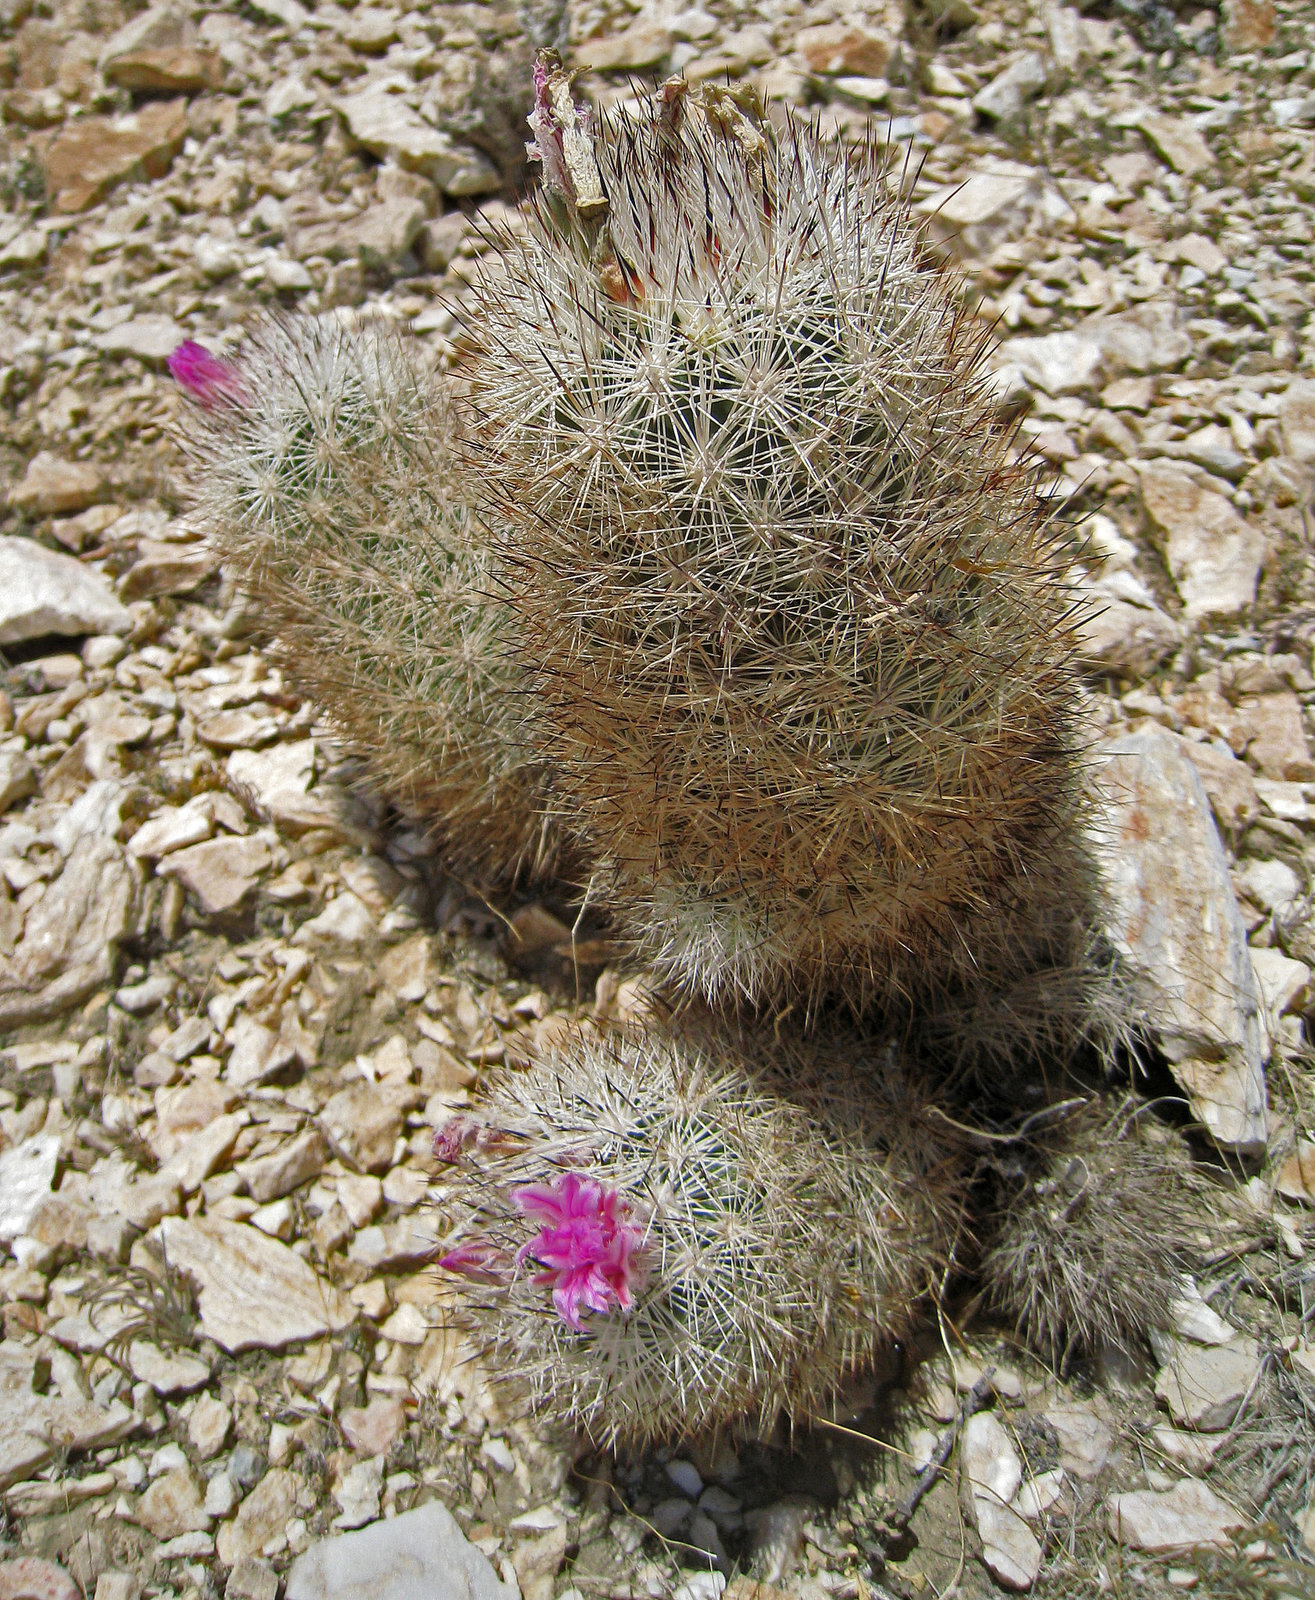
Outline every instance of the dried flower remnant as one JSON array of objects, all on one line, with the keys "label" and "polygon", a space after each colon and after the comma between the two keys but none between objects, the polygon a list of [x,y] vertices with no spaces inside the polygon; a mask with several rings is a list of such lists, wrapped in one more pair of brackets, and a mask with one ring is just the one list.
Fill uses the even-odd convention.
[{"label": "dried flower remnant", "polygon": [[196,341],[186,340],[167,357],[167,365],[171,374],[191,400],[210,411],[221,405],[245,405],[249,398],[248,391],[236,369],[218,358]]},{"label": "dried flower remnant", "polygon": [[623,1312],[633,1305],[632,1287],[637,1287],[644,1274],[642,1229],[629,1216],[629,1208],[618,1189],[606,1189],[599,1181],[568,1172],[549,1184],[529,1185],[514,1192],[511,1198],[526,1215],[545,1224],[520,1253],[521,1260],[529,1256],[549,1270],[535,1277],[535,1283],[553,1286],[553,1302],[564,1323],[580,1331],[580,1308],[605,1315],[613,1299]]},{"label": "dried flower remnant", "polygon": [[588,108],[576,105],[571,94],[572,75],[564,71],[558,53],[550,49],[538,53],[534,70],[535,107],[527,120],[535,138],[526,145],[528,159],[541,161],[546,188],[563,199],[583,219],[605,212],[608,204],[594,155]]}]

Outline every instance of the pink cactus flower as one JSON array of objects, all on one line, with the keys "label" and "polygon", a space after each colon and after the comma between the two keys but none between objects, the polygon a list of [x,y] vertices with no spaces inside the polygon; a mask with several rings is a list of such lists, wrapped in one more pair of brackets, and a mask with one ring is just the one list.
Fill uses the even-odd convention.
[{"label": "pink cactus flower", "polygon": [[530,1257],[549,1269],[535,1278],[536,1283],[553,1286],[553,1303],[562,1320],[576,1331],[582,1330],[581,1310],[606,1314],[614,1300],[623,1312],[629,1310],[644,1272],[642,1257],[642,1230],[631,1217],[621,1192],[607,1189],[599,1182],[569,1171],[550,1183],[526,1186],[512,1193],[512,1199],[527,1216],[544,1224],[537,1235],[519,1251],[518,1260]]},{"label": "pink cactus flower", "polygon": [[167,365],[171,374],[192,400],[209,411],[222,404],[242,406],[249,400],[248,391],[236,369],[216,357],[203,346],[193,340],[186,340],[167,357]]}]

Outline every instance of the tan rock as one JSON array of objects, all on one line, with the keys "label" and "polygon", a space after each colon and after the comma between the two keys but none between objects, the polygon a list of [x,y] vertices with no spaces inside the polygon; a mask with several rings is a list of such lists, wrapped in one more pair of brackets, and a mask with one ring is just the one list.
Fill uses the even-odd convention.
[{"label": "tan rock", "polygon": [[365,1407],[344,1410],[340,1415],[339,1422],[347,1442],[358,1454],[366,1456],[386,1456],[406,1425],[406,1413],[400,1401],[391,1398],[377,1397]]},{"label": "tan rock", "polygon": [[186,101],[180,98],[148,103],[139,110],[120,117],[89,116],[70,123],[51,144],[45,158],[46,182],[57,212],[66,214],[87,209],[122,181],[134,177],[157,178],[167,172],[186,135]]},{"label": "tan rock", "polygon": [[885,76],[894,48],[894,41],[886,35],[862,27],[840,23],[827,23],[802,29],[795,37],[793,46],[812,72],[825,75]]},{"label": "tan rock", "polygon": [[210,915],[233,909],[253,889],[261,874],[269,868],[273,860],[270,839],[258,833],[241,837],[225,836],[176,851],[162,860],[156,871],[163,876],[176,876],[196,898],[204,912]]},{"label": "tan rock", "polygon": [[1235,54],[1266,49],[1273,43],[1277,26],[1275,0],[1225,0],[1222,9],[1221,40],[1226,51]]},{"label": "tan rock", "polygon": [[1181,750],[1195,768],[1210,802],[1217,822],[1225,835],[1235,837],[1260,815],[1261,805],[1254,778],[1246,764],[1214,743],[1182,738]]},{"label": "tan rock", "polygon": [[1315,381],[1304,379],[1292,383],[1281,397],[1279,404],[1279,419],[1285,454],[1300,467],[1315,468]]},{"label": "tan rock", "polygon": [[199,1398],[188,1422],[188,1436],[200,1460],[208,1460],[222,1450],[227,1440],[232,1424],[232,1412],[227,1405],[207,1394]]},{"label": "tan rock", "polygon": [[185,1533],[205,1530],[209,1525],[202,1496],[190,1468],[177,1467],[157,1478],[144,1493],[137,1505],[138,1520],[160,1541],[176,1538]]},{"label": "tan rock", "polygon": [[1167,1491],[1141,1491],[1111,1495],[1107,1503],[1107,1522],[1111,1535],[1121,1543],[1157,1554],[1171,1554],[1203,1547],[1229,1548],[1234,1544],[1233,1534],[1244,1529],[1249,1519],[1203,1483],[1191,1478],[1182,1480]]},{"label": "tan rock", "polygon": [[8,490],[9,505],[37,516],[43,516],[81,511],[103,497],[106,483],[101,468],[91,462],[62,459],[47,451],[40,451],[29,463],[22,478]]},{"label": "tan rock", "polygon": [[405,1114],[421,1102],[422,1092],[411,1084],[392,1082],[374,1084],[362,1080],[338,1092],[326,1104],[321,1115],[321,1124],[338,1156],[358,1172],[379,1172],[390,1166],[395,1143],[402,1130]]},{"label": "tan rock", "polygon": [[1302,705],[1296,694],[1288,689],[1277,693],[1245,697],[1238,702],[1238,712],[1248,736],[1247,758],[1267,778],[1276,780],[1309,781],[1315,778],[1315,766],[1305,732]]},{"label": "tan rock", "polygon": [[253,1199],[263,1204],[285,1196],[320,1173],[328,1157],[328,1149],[319,1127],[311,1127],[287,1142],[278,1150],[267,1156],[243,1164],[237,1169],[246,1181],[248,1191]]},{"label": "tan rock", "polygon": [[605,72],[610,71],[642,70],[663,63],[671,51],[674,40],[670,29],[654,24],[639,24],[625,30],[584,41],[574,51],[574,64],[590,70]]},{"label": "tan rock", "polygon": [[1152,113],[1142,118],[1138,126],[1156,154],[1177,172],[1190,177],[1215,167],[1215,157],[1202,133],[1189,121]]},{"label": "tan rock", "polygon": [[242,1503],[235,1518],[220,1527],[216,1540],[216,1549],[220,1560],[228,1567],[248,1557],[259,1556],[264,1547],[283,1535],[297,1505],[300,1482],[293,1473],[283,1468],[272,1468],[260,1481]]},{"label": "tan rock", "polygon": [[1193,619],[1235,615],[1254,603],[1259,573],[1268,548],[1263,533],[1247,524],[1222,495],[1202,487],[1196,480],[1176,468],[1151,465],[1141,475],[1142,500],[1153,527],[1163,538],[1167,565],[1184,602],[1185,615]]},{"label": "tan rock", "polygon": [[1157,1375],[1155,1392],[1177,1425],[1205,1432],[1219,1432],[1231,1425],[1241,1404],[1257,1382],[1260,1372],[1260,1353],[1254,1340],[1242,1336],[1223,1345],[1203,1346],[1188,1342],[1180,1343]]},{"label": "tan rock", "polygon": [[1110,936],[1122,955],[1145,1018],[1192,1102],[1194,1113],[1219,1144],[1243,1153],[1260,1154],[1267,1138],[1263,1027],[1260,996],[1229,868],[1198,773],[1176,736],[1159,729],[1120,737],[1101,747],[1102,767],[1098,782],[1108,798],[1100,845],[1111,910]]},{"label": "tan rock", "polygon": [[1276,1190],[1286,1198],[1315,1205],[1315,1141],[1303,1139],[1298,1141],[1296,1150],[1280,1166],[1275,1182]]},{"label": "tan rock", "polygon": [[212,1216],[193,1219],[169,1218],[160,1227],[170,1261],[200,1283],[201,1331],[231,1353],[252,1348],[276,1349],[346,1327],[354,1318],[354,1310],[331,1285],[318,1278],[310,1266],[286,1246],[248,1226]]}]

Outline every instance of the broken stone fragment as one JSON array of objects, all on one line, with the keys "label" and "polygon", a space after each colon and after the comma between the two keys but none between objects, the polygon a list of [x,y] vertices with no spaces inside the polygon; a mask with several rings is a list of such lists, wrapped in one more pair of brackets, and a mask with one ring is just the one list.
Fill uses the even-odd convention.
[{"label": "broken stone fragment", "polygon": [[1218,1144],[1240,1154],[1259,1155],[1267,1140],[1262,1007],[1244,924],[1234,896],[1229,868],[1199,776],[1174,736],[1159,729],[1120,737],[1099,748],[1099,784],[1105,798],[1104,823],[1098,835],[1111,911],[1110,935],[1126,966],[1138,1005],[1200,1121]]},{"label": "broken stone fragment", "polygon": [[45,182],[57,213],[77,213],[96,203],[120,182],[133,177],[158,178],[168,171],[186,136],[186,100],[181,98],[146,103],[138,110],[120,117],[88,116],[70,122],[51,144],[45,155]]},{"label": "broken stone fragment", "polygon": [[130,613],[114,596],[106,580],[100,574],[63,552],[53,551],[24,537],[0,537],[0,647],[52,635],[112,634],[125,633],[131,625]]}]

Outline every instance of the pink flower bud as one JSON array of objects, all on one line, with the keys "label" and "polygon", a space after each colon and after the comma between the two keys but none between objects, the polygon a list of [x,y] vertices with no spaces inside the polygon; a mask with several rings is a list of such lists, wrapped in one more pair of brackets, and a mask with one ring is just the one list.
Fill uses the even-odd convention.
[{"label": "pink flower bud", "polygon": [[208,411],[222,405],[244,406],[249,400],[248,391],[236,369],[216,357],[203,346],[189,339],[178,346],[166,360],[171,374],[192,400]]}]

